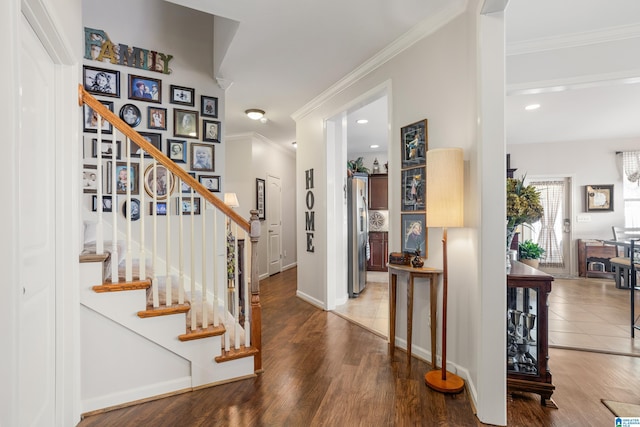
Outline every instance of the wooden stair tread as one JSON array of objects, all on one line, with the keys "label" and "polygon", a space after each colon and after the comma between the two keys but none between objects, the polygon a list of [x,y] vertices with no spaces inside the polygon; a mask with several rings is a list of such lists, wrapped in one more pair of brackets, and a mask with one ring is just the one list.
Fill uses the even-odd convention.
[{"label": "wooden stair tread", "polygon": [[180,341],[186,341],[204,338],[221,335],[225,333],[226,331],[225,327],[221,324],[217,326],[212,325],[205,329],[197,328],[195,331],[190,328],[187,328],[187,333],[183,334],[178,337]]},{"label": "wooden stair tread", "polygon": [[188,312],[190,309],[190,303],[185,303],[183,304],[176,304],[169,306],[164,306],[156,308],[152,306],[148,306],[147,310],[139,311],[137,314],[139,317],[144,318],[154,317],[168,315],[184,313]]},{"label": "wooden stair tread", "polygon": [[81,263],[98,262],[103,262],[107,261],[110,257],[110,254],[108,253],[99,254],[86,252],[82,251],[84,252],[79,255],[79,262]]},{"label": "wooden stair tread", "polygon": [[254,347],[250,347],[240,346],[239,349],[232,348],[228,351],[223,350],[221,355],[214,358],[214,360],[219,363],[238,359],[252,356],[258,353],[258,349]]},{"label": "wooden stair tread", "polygon": [[151,282],[148,278],[144,280],[122,281],[116,283],[106,282],[101,285],[96,285],[91,288],[96,292],[112,292],[134,290],[147,289],[151,286]]}]

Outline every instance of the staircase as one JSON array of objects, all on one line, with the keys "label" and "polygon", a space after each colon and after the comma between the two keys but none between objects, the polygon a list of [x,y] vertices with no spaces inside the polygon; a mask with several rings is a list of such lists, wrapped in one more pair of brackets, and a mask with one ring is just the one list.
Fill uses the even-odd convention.
[{"label": "staircase", "polygon": [[[120,159],[116,149],[104,154],[97,149],[94,221],[85,223],[86,246],[81,256],[81,322],[80,331],[82,346],[81,412],[85,414],[249,377],[261,372],[261,313],[257,261],[257,244],[261,226],[254,210],[250,221],[245,220],[176,164],[79,86],[79,103],[89,105],[98,115],[97,146],[102,148],[101,119],[113,124],[114,134],[108,136],[108,141],[124,140]],[[130,179],[123,186],[115,180],[122,168]],[[132,142],[142,149],[139,154],[129,154]],[[114,203],[105,204],[97,202],[109,197]],[[174,192],[157,189],[176,187]],[[138,176],[127,173],[138,170]],[[137,205],[138,212],[129,209]],[[169,181],[177,185],[165,186]],[[163,203],[165,210],[157,209]]]}]

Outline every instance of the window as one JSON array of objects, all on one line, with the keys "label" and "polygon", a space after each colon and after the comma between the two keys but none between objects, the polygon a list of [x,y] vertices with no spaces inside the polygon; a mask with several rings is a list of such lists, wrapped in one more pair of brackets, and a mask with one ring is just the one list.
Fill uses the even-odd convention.
[{"label": "window", "polygon": [[624,176],[623,183],[624,212],[625,218],[625,227],[640,227],[640,151],[634,152],[623,152],[622,155]]}]

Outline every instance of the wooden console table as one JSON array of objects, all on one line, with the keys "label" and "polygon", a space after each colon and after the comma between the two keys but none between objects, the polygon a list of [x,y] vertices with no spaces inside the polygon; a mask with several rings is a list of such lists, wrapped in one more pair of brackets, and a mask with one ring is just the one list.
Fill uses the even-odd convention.
[{"label": "wooden console table", "polygon": [[390,324],[389,333],[389,348],[392,358],[395,350],[396,302],[397,288],[397,275],[400,273],[405,273],[409,276],[407,288],[407,366],[411,367],[411,361],[413,306],[414,278],[429,278],[430,288],[431,337],[432,369],[436,369],[436,348],[437,290],[438,276],[442,274],[442,270],[427,267],[417,268],[406,265],[387,264],[390,279],[389,282],[389,320]]}]

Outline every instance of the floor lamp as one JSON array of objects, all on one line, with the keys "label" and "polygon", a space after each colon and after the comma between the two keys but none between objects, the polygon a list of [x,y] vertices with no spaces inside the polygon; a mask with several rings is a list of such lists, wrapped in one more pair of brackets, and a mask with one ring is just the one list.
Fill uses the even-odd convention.
[{"label": "floor lamp", "polygon": [[426,226],[430,228],[437,227],[443,227],[442,247],[443,251],[443,292],[442,315],[442,349],[441,368],[433,370],[425,374],[425,382],[431,388],[442,393],[459,393],[464,387],[464,380],[458,376],[446,370],[447,308],[448,273],[447,260],[447,227],[463,227],[463,207],[464,189],[463,150],[459,148],[440,148],[428,150],[426,164],[427,173],[426,178]]}]

